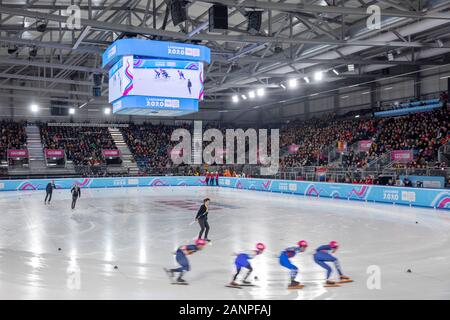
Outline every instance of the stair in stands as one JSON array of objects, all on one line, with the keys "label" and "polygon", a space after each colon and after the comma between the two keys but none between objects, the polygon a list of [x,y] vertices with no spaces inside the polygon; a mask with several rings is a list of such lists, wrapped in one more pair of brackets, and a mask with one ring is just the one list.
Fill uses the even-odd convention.
[{"label": "stair in stands", "polygon": [[192,159],[192,163],[197,165],[202,164],[202,148],[203,140],[201,122],[194,122],[194,130],[192,140],[192,153],[191,155]]},{"label": "stair in stands", "polygon": [[128,146],[125,141],[122,133],[118,128],[114,128],[110,127],[108,129],[111,135],[113,140],[120,152],[121,158],[123,162],[123,166],[129,170],[129,175],[136,175],[139,173],[139,169],[137,165],[133,155],[130,151]]},{"label": "stair in stands", "polygon": [[28,124],[26,128],[27,138],[27,147],[29,155],[29,166],[31,173],[37,173],[45,171],[47,169],[44,154],[43,146],[41,140],[40,131],[38,126],[34,124]]}]

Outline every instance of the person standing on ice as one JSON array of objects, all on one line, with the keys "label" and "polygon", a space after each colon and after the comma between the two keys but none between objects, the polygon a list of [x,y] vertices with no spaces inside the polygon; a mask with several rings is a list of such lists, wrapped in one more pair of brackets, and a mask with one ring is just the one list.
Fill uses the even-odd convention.
[{"label": "person standing on ice", "polygon": [[176,252],[176,260],[180,267],[171,269],[163,269],[166,271],[170,278],[174,277],[175,273],[179,273],[176,283],[183,283],[187,284],[185,280],[182,277],[186,271],[190,271],[190,267],[189,262],[186,256],[194,253],[200,250],[202,250],[206,243],[204,239],[196,239],[195,244],[189,245],[184,245],[179,247]]},{"label": "person standing on ice", "polygon": [[195,220],[198,221],[201,229],[199,233],[198,239],[202,239],[202,236],[205,231],[205,236],[204,240],[208,242],[211,242],[208,238],[208,234],[210,229],[208,222],[208,209],[210,200],[211,199],[207,198],[203,200],[203,203],[199,209],[197,214]]},{"label": "person standing on ice", "polygon": [[258,243],[256,246],[256,250],[253,250],[247,253],[242,253],[236,254],[235,264],[237,272],[236,273],[233,278],[232,282],[229,284],[232,286],[239,286],[239,285],[236,281],[237,278],[242,268],[246,268],[248,271],[244,278],[242,282],[245,285],[249,285],[252,283],[248,281],[247,282],[248,276],[249,277],[253,270],[253,269],[249,261],[251,259],[252,259],[258,255],[263,253],[265,249],[265,245],[262,243]]},{"label": "person standing on ice", "polygon": [[75,183],[72,187],[71,190],[72,197],[72,201],[71,208],[74,209],[75,209],[76,203],[78,198],[81,197],[81,189],[78,184]]},{"label": "person standing on ice", "polygon": [[215,185],[218,186],[219,186],[219,173],[217,170],[215,173]]},{"label": "person standing on ice", "polygon": [[337,283],[334,281],[329,279],[332,272],[332,268],[325,262],[333,262],[340,277],[341,282],[351,282],[350,278],[344,275],[341,269],[338,259],[329,253],[330,251],[334,254],[339,247],[339,245],[336,241],[332,241],[327,245],[323,245],[317,248],[314,256],[314,260],[316,263],[327,271],[326,284],[329,285],[334,285]]},{"label": "person standing on ice", "polygon": [[54,189],[56,189],[56,184],[55,186],[54,180],[50,180],[52,181],[48,183],[46,187],[46,196],[44,202],[44,204],[47,204],[47,200],[48,200],[48,204],[50,204],[52,197],[53,188]]},{"label": "person standing on ice", "polygon": [[291,282],[287,288],[294,289],[300,289],[305,287],[295,280],[298,273],[298,268],[290,262],[290,258],[292,258],[298,253],[304,252],[309,244],[304,240],[298,242],[296,247],[290,247],[282,251],[279,257],[279,261],[280,265],[290,270],[290,274]]},{"label": "person standing on ice", "polygon": [[188,79],[187,86],[189,93],[190,95],[192,92],[191,93],[192,83],[190,79]]}]

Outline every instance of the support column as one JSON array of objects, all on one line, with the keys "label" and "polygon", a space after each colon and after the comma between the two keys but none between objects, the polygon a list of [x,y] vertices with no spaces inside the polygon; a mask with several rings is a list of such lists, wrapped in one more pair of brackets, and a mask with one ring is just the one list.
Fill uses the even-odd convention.
[{"label": "support column", "polygon": [[[9,90],[11,97],[9,99],[9,104],[10,114],[11,118],[14,118],[15,114],[14,113],[14,99],[13,94],[14,96],[14,91],[13,89]],[[13,85],[13,81],[11,78],[10,81],[9,80],[11,86]]]},{"label": "support column", "polygon": [[304,102],[304,110],[305,118],[308,119],[310,118],[310,102],[308,97]]},{"label": "support column", "polygon": [[370,105],[372,110],[373,110],[379,106],[379,92],[377,83],[371,83],[370,86]]},{"label": "support column", "polygon": [[416,99],[420,100],[421,96],[421,76],[420,72],[418,73],[416,73],[414,79],[414,95]]},{"label": "support column", "polygon": [[333,111],[337,114],[339,113],[340,109],[340,96],[338,91],[335,91],[334,95],[333,93]]}]

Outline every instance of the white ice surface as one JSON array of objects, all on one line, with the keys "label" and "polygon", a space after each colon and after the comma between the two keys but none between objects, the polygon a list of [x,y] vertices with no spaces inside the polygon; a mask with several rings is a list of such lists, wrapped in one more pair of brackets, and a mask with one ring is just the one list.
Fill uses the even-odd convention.
[{"label": "white ice surface", "polygon": [[[66,190],[54,191],[52,205],[44,206],[44,191],[0,192],[0,299],[450,299],[450,212],[343,200],[317,199],[271,193],[209,187],[154,187],[149,188],[103,189],[84,189],[75,211],[70,210],[70,193]],[[172,253],[177,246],[191,243],[198,231],[198,224],[190,225],[201,201],[205,196],[212,199],[209,219],[213,244],[189,257],[192,269],[185,277],[190,286],[172,286],[162,268],[176,265]],[[342,245],[336,254],[345,273],[356,281],[338,288],[323,288],[324,270],[314,264],[312,257],[313,249],[332,240],[336,240]],[[257,242],[264,242],[269,250],[252,261],[259,288],[231,289],[223,286],[229,282],[233,272],[233,252],[252,249]],[[295,257],[292,261],[300,268],[299,279],[307,286],[302,290],[287,290],[288,271],[279,266],[277,256],[281,249],[293,245],[303,238],[311,244],[307,251]],[[367,289],[367,267],[377,265],[381,272],[381,289]]]}]

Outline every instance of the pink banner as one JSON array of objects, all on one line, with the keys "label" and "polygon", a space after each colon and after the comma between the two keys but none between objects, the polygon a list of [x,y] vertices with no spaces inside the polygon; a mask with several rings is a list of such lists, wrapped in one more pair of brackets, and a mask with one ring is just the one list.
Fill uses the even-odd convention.
[{"label": "pink banner", "polygon": [[104,157],[120,157],[120,151],[116,149],[104,149],[102,150]]},{"label": "pink banner", "polygon": [[291,144],[293,145],[289,145],[288,150],[289,153],[292,154],[296,154],[298,152],[299,146],[295,144]]},{"label": "pink banner", "polygon": [[370,151],[371,146],[372,144],[372,140],[363,140],[359,141],[359,151],[366,152]]},{"label": "pink banner", "polygon": [[45,149],[44,151],[46,158],[63,158],[65,157],[65,153],[64,149]]},{"label": "pink banner", "polygon": [[411,150],[394,150],[396,151],[392,151],[391,156],[393,161],[402,162],[408,162],[413,161],[413,151]]},{"label": "pink banner", "polygon": [[26,149],[19,149],[21,150],[15,149],[8,149],[7,152],[9,158],[28,158],[28,150]]}]

